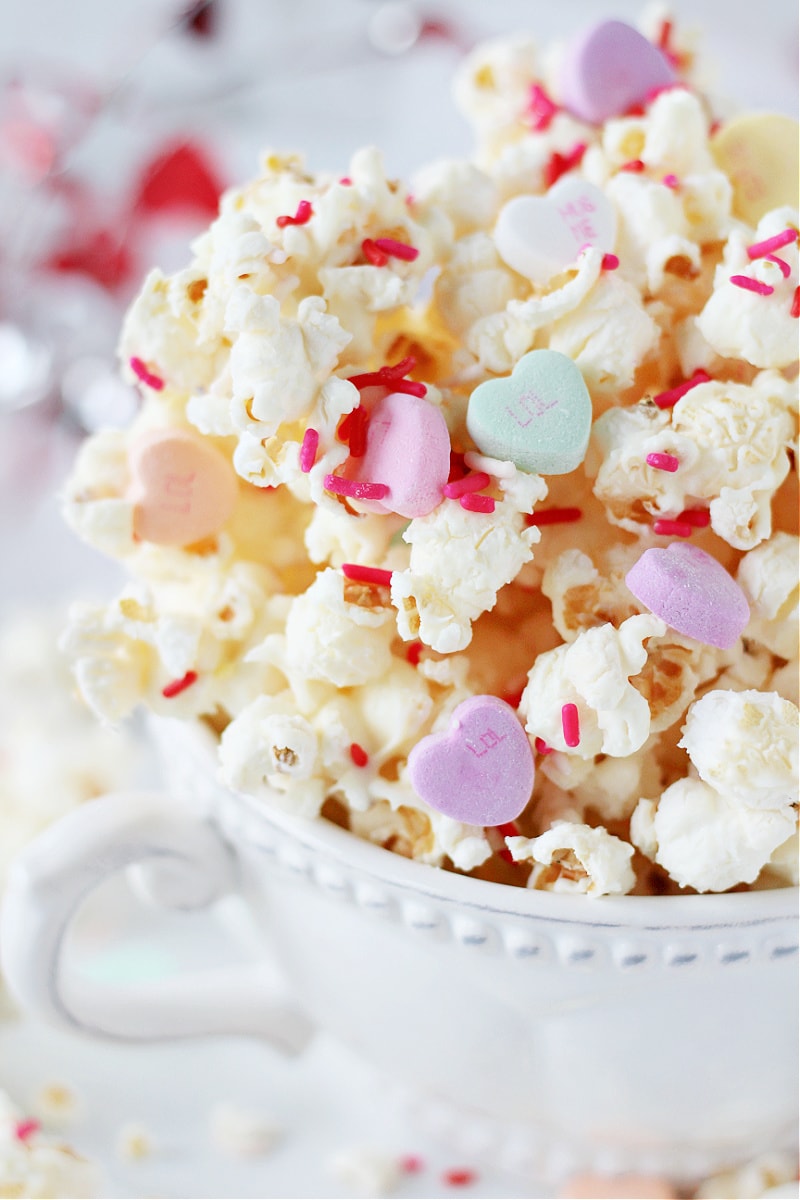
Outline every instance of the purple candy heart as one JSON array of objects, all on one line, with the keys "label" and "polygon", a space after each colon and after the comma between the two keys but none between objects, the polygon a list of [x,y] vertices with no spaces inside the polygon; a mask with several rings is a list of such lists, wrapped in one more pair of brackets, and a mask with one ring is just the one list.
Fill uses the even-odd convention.
[{"label": "purple candy heart", "polygon": [[723,649],[732,648],[750,620],[750,609],[742,589],[715,558],[699,548],[689,544],[675,542],[664,548],[647,549],[626,576],[626,584],[635,597],[651,611],[678,632],[704,643]]},{"label": "purple candy heart", "polygon": [[454,710],[448,731],[422,738],[410,753],[408,763],[410,780],[417,794],[432,807],[454,819],[471,825],[494,826],[511,821],[521,813],[530,799],[534,780],[534,759],[528,739],[512,707],[492,695],[480,695],[465,701]]},{"label": "purple candy heart", "polygon": [[612,20],[599,23],[581,34],[567,47],[560,71],[561,101],[564,107],[575,115],[591,123],[599,124],[610,117],[623,114],[633,106],[645,102],[652,91],[671,85],[676,79],[674,68],[659,49],[633,27],[623,22]]}]

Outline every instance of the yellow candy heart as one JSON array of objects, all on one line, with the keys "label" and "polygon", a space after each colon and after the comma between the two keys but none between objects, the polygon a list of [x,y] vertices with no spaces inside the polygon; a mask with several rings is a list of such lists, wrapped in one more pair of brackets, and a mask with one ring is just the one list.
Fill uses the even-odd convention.
[{"label": "yellow candy heart", "polygon": [[798,139],[800,128],[795,120],[782,114],[766,113],[743,114],[725,125],[711,138],[710,147],[717,166],[728,175],[733,186],[733,213],[753,226],[765,213],[785,205],[798,206]]}]

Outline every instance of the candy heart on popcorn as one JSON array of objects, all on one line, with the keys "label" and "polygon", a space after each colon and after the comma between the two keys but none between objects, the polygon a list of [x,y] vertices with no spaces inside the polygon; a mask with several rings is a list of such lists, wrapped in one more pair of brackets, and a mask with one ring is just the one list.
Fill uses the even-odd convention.
[{"label": "candy heart on popcorn", "polygon": [[568,111],[586,121],[598,124],[610,117],[621,115],[633,106],[645,103],[651,93],[674,83],[676,78],[675,70],[663,52],[632,26],[618,20],[607,20],[594,25],[574,39],[566,48],[560,68],[561,103]]},{"label": "candy heart on popcorn", "polygon": [[580,249],[588,244],[606,252],[612,251],[615,242],[617,225],[616,211],[611,201],[598,188],[582,179],[572,176],[557,182],[545,196],[518,196],[509,201],[500,211],[494,231],[494,242],[499,255],[508,266],[535,283],[544,285],[556,274],[576,261]]},{"label": "candy heart on popcorn", "polygon": [[467,429],[480,452],[490,457],[513,462],[522,472],[546,474],[568,474],[582,462],[586,454],[591,430],[592,412],[591,400],[580,370],[570,358],[556,351],[543,349],[529,352],[519,360],[510,376],[484,382],[473,391],[468,402]]},{"label": "candy heart on popcorn", "polygon": [[409,519],[429,514],[442,501],[442,489],[447,482],[450,469],[450,436],[442,411],[426,399],[403,393],[390,393],[379,400],[371,411],[367,433],[366,451],[361,458],[349,460],[347,476],[358,481],[384,484],[390,489],[383,500],[361,501],[362,508],[379,513],[393,512]]},{"label": "candy heart on popcorn", "polygon": [[675,542],[664,548],[654,547],[645,551],[626,575],[625,584],[637,599],[672,628],[703,643],[723,649],[732,649],[750,620],[750,610],[746,596],[739,585],[716,558],[696,546]]},{"label": "candy heart on popcorn", "polygon": [[205,439],[187,430],[179,429],[159,429],[145,435],[133,445],[130,456],[132,479],[129,497],[134,503],[133,530],[140,539],[157,544],[179,546],[191,544],[216,533],[224,526],[233,511],[238,495],[237,477],[231,465],[222,453]]},{"label": "candy heart on popcorn", "polygon": [[423,738],[410,753],[408,763],[410,781],[418,795],[433,808],[454,819],[471,825],[494,826],[511,821],[521,813],[530,799],[534,781],[534,759],[528,739],[513,709],[507,703],[491,695],[479,695],[462,702],[454,711],[448,731]]}]

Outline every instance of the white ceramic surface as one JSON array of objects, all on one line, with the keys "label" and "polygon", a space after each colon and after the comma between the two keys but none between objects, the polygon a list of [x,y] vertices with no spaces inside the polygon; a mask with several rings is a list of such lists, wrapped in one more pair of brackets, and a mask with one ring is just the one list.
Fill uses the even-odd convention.
[{"label": "white ceramic surface", "polygon": [[[218,787],[210,742],[188,726],[164,722],[157,727],[170,773],[169,796],[109,796],[78,811],[44,834],[18,862],[8,889],[0,937],[7,980],[23,1003],[53,1020],[125,1039],[227,1031],[260,1032],[289,1051],[301,1048],[314,1022],[416,1091],[444,1137],[469,1136],[507,1170],[552,1180],[579,1169],[663,1171],[687,1181],[776,1145],[791,1147],[796,1124],[797,894],[794,890],[695,897],[607,898],[561,897],[472,880],[401,859],[324,822],[304,822]],[[101,878],[140,862],[140,882],[155,901],[174,907],[202,906],[232,888],[242,888],[266,931],[303,1010],[266,994],[252,966],[158,986],[158,993],[98,990],[70,973],[64,938],[74,909]]]}]

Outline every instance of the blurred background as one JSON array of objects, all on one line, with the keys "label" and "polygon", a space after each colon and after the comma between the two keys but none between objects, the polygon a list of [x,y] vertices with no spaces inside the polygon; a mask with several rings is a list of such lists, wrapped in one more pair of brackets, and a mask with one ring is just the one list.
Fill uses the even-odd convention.
[{"label": "blurred background", "polygon": [[[150,265],[174,270],[186,260],[188,241],[211,221],[222,188],[251,174],[262,149],[303,150],[311,167],[343,172],[354,149],[369,143],[382,147],[390,173],[404,177],[435,158],[469,156],[471,136],[450,97],[450,78],[461,56],[483,38],[525,29],[545,43],[604,15],[637,20],[646,6],[636,0],[296,0],[26,0],[0,0],[0,617],[0,885],[10,857],[39,828],[77,802],[148,776],[149,767],[136,732],[103,731],[76,704],[55,645],[69,598],[110,595],[117,569],[77,543],[58,517],[57,490],[83,435],[103,426],[127,424],[135,410],[136,394],[116,378],[115,345],[122,314]],[[276,1064],[268,1051],[223,1045],[142,1051],[84,1043],[24,1021],[0,1022],[0,1083],[27,1109],[48,1078],[67,1073],[88,1098],[75,1142],[107,1165],[106,1195],[353,1195],[353,1186],[334,1182],[323,1173],[325,1156],[359,1138],[397,1154],[420,1149],[387,1099],[387,1088],[337,1048],[322,1044],[300,1065]],[[708,88],[729,106],[797,112],[797,14],[794,0],[676,0],[672,5],[650,5],[680,25],[700,28]],[[205,1114],[212,1099],[234,1094],[239,1101],[271,1105],[294,1130],[286,1148],[266,1168],[212,1157]],[[407,1172],[400,1193],[529,1196],[490,1176],[446,1183],[447,1160],[425,1148],[439,1175]],[[161,1130],[159,1151],[134,1167],[113,1149],[121,1122],[146,1111]],[[173,960],[168,928],[160,948],[141,933],[132,955],[150,971]],[[118,974],[131,969],[131,957],[103,968]],[[203,958],[210,945],[198,931],[196,953]]]}]

